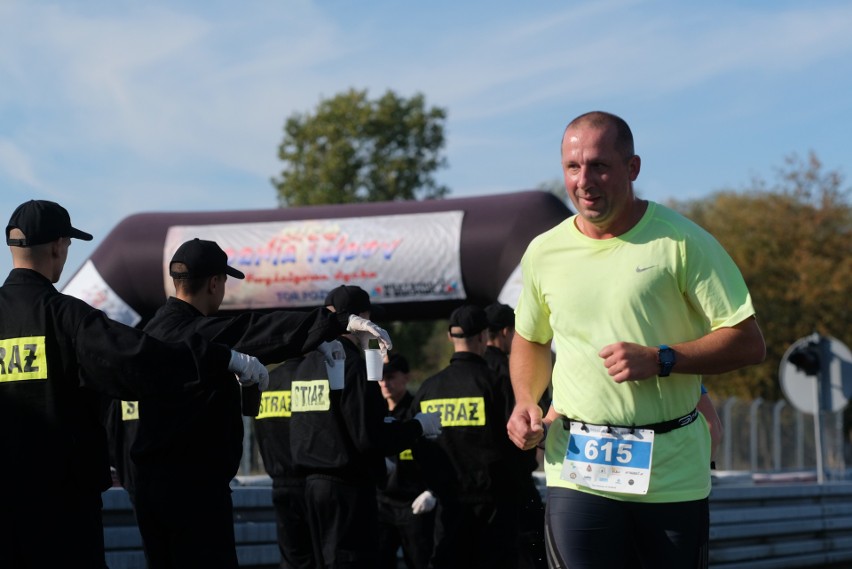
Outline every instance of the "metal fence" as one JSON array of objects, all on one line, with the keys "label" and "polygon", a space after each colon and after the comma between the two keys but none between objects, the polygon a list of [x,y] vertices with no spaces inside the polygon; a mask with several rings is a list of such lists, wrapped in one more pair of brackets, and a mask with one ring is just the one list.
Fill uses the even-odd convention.
[{"label": "metal fence", "polygon": [[[742,471],[754,473],[773,473],[797,471],[814,471],[817,467],[817,437],[821,435],[824,454],[823,468],[827,478],[834,479],[846,479],[846,455],[850,450],[843,427],[843,412],[823,413],[821,419],[821,432],[817,435],[813,415],[799,412],[786,401],[743,400],[732,397],[722,400],[713,400],[723,424],[724,437],[716,459],[717,469],[725,471]],[[245,433],[242,463],[239,474],[244,475],[263,474],[264,470],[253,434],[253,421],[245,419]]]},{"label": "metal fence", "polygon": [[817,425],[814,415],[803,413],[790,405],[786,400],[766,401],[760,398],[752,400],[742,400],[732,397],[727,399],[714,401],[724,428],[724,439],[717,454],[716,467],[721,470],[748,471],[753,473],[813,470],[817,468],[817,447],[821,438],[824,459],[823,469],[827,477],[835,479],[845,478],[846,456],[849,451],[848,439],[844,430],[842,412],[823,412]]}]

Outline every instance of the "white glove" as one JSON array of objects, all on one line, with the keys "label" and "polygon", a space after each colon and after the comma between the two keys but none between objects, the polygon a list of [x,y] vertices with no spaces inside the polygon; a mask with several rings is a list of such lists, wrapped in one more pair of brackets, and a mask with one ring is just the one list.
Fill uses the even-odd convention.
[{"label": "white glove", "polygon": [[353,333],[358,339],[363,349],[369,348],[369,340],[373,339],[378,340],[380,348],[383,354],[392,348],[392,343],[387,331],[375,324],[371,321],[355,315],[350,315],[346,331]]},{"label": "white glove", "polygon": [[437,412],[420,412],[415,415],[413,419],[419,421],[422,427],[422,435],[429,438],[437,437],[441,432],[441,415]]},{"label": "white glove", "polygon": [[437,503],[437,499],[435,497],[429,490],[426,490],[413,500],[411,507],[413,513],[416,514],[428,513],[434,509]]},{"label": "white glove", "polygon": [[330,366],[334,366],[336,361],[345,360],[345,352],[342,343],[338,340],[334,340],[321,343],[316,349],[325,356],[326,363]]},{"label": "white glove", "polygon": [[243,353],[232,350],[228,370],[236,374],[239,382],[242,386],[258,383],[260,391],[264,391],[268,388],[269,378],[269,373],[265,366],[256,358]]}]

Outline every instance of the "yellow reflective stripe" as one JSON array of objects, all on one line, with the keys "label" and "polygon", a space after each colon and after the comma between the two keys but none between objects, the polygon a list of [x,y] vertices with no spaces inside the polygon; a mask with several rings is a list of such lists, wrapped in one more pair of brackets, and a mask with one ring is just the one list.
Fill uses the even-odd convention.
[{"label": "yellow reflective stripe", "polygon": [[399,459],[402,460],[413,460],[413,454],[411,450],[412,449],[406,449],[399,454]]},{"label": "yellow reflective stripe", "polygon": [[45,336],[29,336],[0,340],[0,382],[9,382],[35,380],[45,380],[48,376],[48,369],[45,348]]},{"label": "yellow reflective stripe", "polygon": [[485,426],[486,418],[483,397],[465,397],[461,398],[434,399],[421,401],[421,412],[440,412],[442,427],[466,426]]},{"label": "yellow reflective stripe", "polygon": [[262,393],[260,411],[256,418],[259,419],[287,417],[291,417],[291,391],[267,391]]},{"label": "yellow reflective stripe", "polygon": [[301,381],[294,381],[291,386],[291,412],[327,411],[330,409],[329,384],[328,379],[317,379],[319,380]]},{"label": "yellow reflective stripe", "polygon": [[139,409],[137,401],[121,401],[122,421],[130,421],[139,419]]}]

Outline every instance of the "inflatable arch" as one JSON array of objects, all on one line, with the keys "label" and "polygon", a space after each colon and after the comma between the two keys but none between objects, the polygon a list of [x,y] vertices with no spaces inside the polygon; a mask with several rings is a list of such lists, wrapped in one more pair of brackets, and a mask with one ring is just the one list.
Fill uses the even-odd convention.
[{"label": "inflatable arch", "polygon": [[135,214],[124,219],[112,230],[62,290],[83,299],[118,320],[133,325],[146,322],[173,291],[166,266],[180,243],[196,237],[215,241],[228,253],[229,263],[247,274],[244,280],[229,279],[221,314],[243,310],[298,309],[319,306],[329,290],[342,283],[358,285],[370,292],[374,304],[383,306],[383,320],[445,319],[453,308],[466,301],[483,305],[497,300],[514,306],[519,288],[519,263],[526,246],[536,236],[572,215],[565,203],[544,190],[504,194],[440,200],[384,202],[219,212],[156,212]]}]

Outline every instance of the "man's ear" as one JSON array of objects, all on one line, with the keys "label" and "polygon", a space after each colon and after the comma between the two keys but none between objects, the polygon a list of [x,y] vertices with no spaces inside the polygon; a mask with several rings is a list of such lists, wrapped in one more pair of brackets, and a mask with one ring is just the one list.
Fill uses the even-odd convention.
[{"label": "man's ear", "polygon": [[639,174],[641,167],[641,158],[637,155],[633,155],[635,156],[631,157],[628,166],[629,174],[629,178],[631,182],[635,181]]},{"label": "man's ear", "polygon": [[58,258],[61,256],[62,244],[62,238],[59,238],[51,242],[51,246],[50,248],[52,258]]},{"label": "man's ear", "polygon": [[209,277],[207,283],[207,290],[210,294],[215,293],[220,285],[218,275],[214,275]]}]

